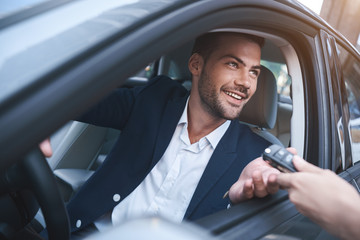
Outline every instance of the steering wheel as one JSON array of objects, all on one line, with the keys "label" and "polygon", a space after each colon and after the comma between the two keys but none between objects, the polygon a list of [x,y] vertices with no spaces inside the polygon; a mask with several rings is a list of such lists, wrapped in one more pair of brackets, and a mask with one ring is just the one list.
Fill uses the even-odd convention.
[{"label": "steering wheel", "polygon": [[63,240],[70,239],[70,226],[67,211],[57,186],[56,180],[45,158],[39,149],[35,149],[29,153],[15,165],[10,168],[4,173],[0,188],[0,193],[8,192],[16,190],[28,189],[33,192],[39,204],[45,219],[49,240]]}]

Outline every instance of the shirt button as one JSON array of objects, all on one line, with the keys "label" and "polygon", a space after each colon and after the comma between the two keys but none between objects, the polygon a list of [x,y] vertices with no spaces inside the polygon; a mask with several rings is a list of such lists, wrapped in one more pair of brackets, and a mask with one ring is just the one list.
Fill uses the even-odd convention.
[{"label": "shirt button", "polygon": [[119,202],[121,198],[119,194],[114,194],[113,199],[114,202]]},{"label": "shirt button", "polygon": [[79,228],[81,227],[81,220],[77,220],[76,223],[76,227]]}]

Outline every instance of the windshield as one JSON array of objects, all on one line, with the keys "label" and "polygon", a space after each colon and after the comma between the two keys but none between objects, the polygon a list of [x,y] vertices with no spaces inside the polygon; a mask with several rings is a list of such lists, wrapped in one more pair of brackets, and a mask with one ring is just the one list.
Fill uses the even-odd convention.
[{"label": "windshield", "polygon": [[[19,91],[43,76],[76,56],[135,23],[151,14],[161,11],[175,2],[174,0],[109,0],[105,1],[91,0],[80,0],[78,1],[73,1],[19,22],[1,29],[0,34],[0,102]],[[33,5],[40,1],[30,1]],[[8,12],[15,11],[15,4],[13,10],[8,10]]]}]

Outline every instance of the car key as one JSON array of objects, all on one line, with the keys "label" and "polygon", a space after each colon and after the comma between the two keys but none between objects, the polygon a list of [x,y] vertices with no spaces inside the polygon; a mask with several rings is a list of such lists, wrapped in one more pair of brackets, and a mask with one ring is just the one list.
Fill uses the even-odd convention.
[{"label": "car key", "polygon": [[277,168],[279,171],[288,173],[291,172],[295,172],[297,171],[294,166],[292,162],[294,155],[281,146],[274,144],[264,150],[264,152],[262,156],[264,160],[264,161],[268,162],[271,166]]}]

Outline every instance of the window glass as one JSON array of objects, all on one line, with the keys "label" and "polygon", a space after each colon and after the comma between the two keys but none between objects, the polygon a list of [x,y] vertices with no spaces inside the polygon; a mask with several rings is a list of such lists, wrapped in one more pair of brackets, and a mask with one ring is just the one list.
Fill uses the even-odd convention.
[{"label": "window glass", "polygon": [[349,108],[349,122],[348,126],[350,134],[351,142],[351,150],[353,163],[360,161],[360,62],[351,54],[339,45],[337,46],[339,58],[341,64],[342,70],[342,75],[344,79],[346,87],[346,91]]},{"label": "window glass", "polygon": [[281,97],[282,96],[290,97],[290,93],[291,79],[288,73],[286,64],[283,63],[273,62],[265,60],[261,60],[261,64],[271,70],[274,75],[277,82],[277,87],[278,93]]}]

